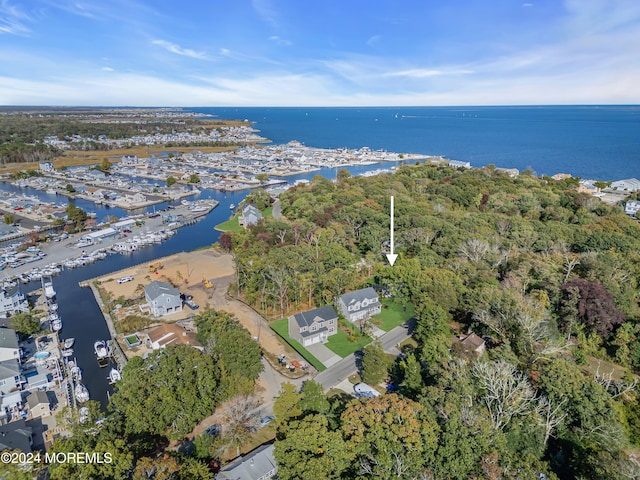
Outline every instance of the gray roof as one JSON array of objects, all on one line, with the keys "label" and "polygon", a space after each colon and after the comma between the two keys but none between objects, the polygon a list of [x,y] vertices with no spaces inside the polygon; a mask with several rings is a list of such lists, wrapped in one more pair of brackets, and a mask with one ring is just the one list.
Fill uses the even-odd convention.
[{"label": "gray roof", "polygon": [[335,310],[332,305],[328,305],[316,309],[304,312],[299,313],[294,315],[294,318],[300,328],[303,327],[309,327],[318,321],[325,321],[331,319],[336,319],[338,316]]},{"label": "gray roof", "polygon": [[9,423],[5,425],[0,425],[0,451],[7,449],[10,450],[19,449],[26,454],[32,452],[30,439],[32,434],[32,428],[27,426],[24,419],[20,419]]},{"label": "gray roof", "polygon": [[179,296],[179,290],[166,282],[154,281],[148,285],[144,287],[146,293],[151,300],[153,300],[159,297],[164,294],[172,296]]},{"label": "gray roof", "polygon": [[40,404],[50,404],[49,399],[46,393],[42,390],[37,390],[30,393],[27,397],[27,401],[29,408],[33,408]]},{"label": "gray roof", "polygon": [[346,293],[340,297],[342,301],[347,307],[351,304],[358,302],[360,302],[365,299],[377,299],[378,295],[372,287],[367,288],[347,293]]},{"label": "gray roof", "polygon": [[273,455],[274,447],[273,443],[267,445],[263,445],[245,456],[241,457],[225,467],[216,476],[216,480],[256,480],[275,469],[277,472],[277,466]]},{"label": "gray roof", "polygon": [[0,348],[9,348],[18,349],[18,342],[15,330],[7,328],[0,328]]},{"label": "gray roof", "polygon": [[255,205],[251,204],[245,204],[242,209],[242,213],[245,217],[252,214],[256,216],[258,219],[262,218],[261,212],[259,210]]},{"label": "gray roof", "polygon": [[17,359],[8,359],[10,360],[0,361],[0,379],[12,378],[16,376],[20,375],[20,367],[19,363]]}]

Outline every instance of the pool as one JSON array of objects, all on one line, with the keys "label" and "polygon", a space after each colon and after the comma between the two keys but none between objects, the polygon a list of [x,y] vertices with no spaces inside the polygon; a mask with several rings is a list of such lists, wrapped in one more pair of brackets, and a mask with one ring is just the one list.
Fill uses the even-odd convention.
[{"label": "pool", "polygon": [[125,337],[125,341],[127,345],[129,348],[133,348],[139,346],[141,343],[141,341],[137,334],[133,334]]}]

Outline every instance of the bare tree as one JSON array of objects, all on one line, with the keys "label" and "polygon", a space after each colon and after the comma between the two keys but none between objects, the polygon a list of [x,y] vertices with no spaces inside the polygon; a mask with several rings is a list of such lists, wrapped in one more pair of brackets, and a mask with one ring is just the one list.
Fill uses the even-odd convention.
[{"label": "bare tree", "polygon": [[531,411],[535,393],[525,376],[509,363],[502,361],[495,362],[477,362],[472,369],[472,373],[479,382],[484,392],[483,399],[489,411],[494,429],[503,429],[514,416],[523,415]]},{"label": "bare tree", "polygon": [[253,394],[242,394],[234,397],[223,404],[220,408],[224,427],[222,431],[222,435],[231,445],[236,446],[238,456],[240,453],[240,447],[245,439],[254,431],[258,428],[262,412],[259,408],[261,403],[259,397]]},{"label": "bare tree", "polygon": [[543,396],[539,397],[536,409],[539,415],[539,424],[544,428],[545,432],[543,444],[546,448],[549,439],[553,434],[555,428],[561,424],[567,416],[567,413],[562,411],[566,402],[565,398],[558,405],[553,406],[551,400]]},{"label": "bare tree", "polygon": [[636,388],[638,384],[638,379],[634,378],[632,382],[626,382],[622,380],[615,380],[613,377],[614,371],[613,367],[609,373],[600,373],[600,369],[601,363],[600,361],[594,374],[594,381],[604,387],[613,398],[622,397],[628,401],[635,398]]}]

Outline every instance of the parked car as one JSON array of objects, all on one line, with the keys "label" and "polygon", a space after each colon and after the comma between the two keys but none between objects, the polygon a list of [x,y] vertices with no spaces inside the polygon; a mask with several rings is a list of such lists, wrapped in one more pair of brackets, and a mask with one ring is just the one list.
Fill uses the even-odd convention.
[{"label": "parked car", "polygon": [[126,283],[132,281],[133,281],[134,277],[130,276],[126,276],[117,280],[117,283],[120,284]]},{"label": "parked car", "polygon": [[273,421],[276,418],[272,415],[268,415],[270,416],[266,416],[261,419],[259,424],[260,426],[260,428],[264,427]]}]

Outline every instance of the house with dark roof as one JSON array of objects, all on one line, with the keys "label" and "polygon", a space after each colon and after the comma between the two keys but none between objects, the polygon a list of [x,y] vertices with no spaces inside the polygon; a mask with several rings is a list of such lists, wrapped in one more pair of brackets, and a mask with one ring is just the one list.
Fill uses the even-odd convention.
[{"label": "house with dark roof", "polygon": [[24,453],[30,453],[32,450],[33,441],[32,436],[33,434],[32,427],[27,426],[24,419],[20,419],[0,426],[0,451],[18,449]]},{"label": "house with dark roof", "polygon": [[216,476],[216,480],[266,480],[275,477],[278,470],[274,455],[274,444],[268,444],[259,447],[248,454],[235,460],[230,464],[224,467]]},{"label": "house with dark roof", "polygon": [[261,213],[255,205],[251,204],[245,204],[242,208],[242,212],[238,220],[239,224],[246,229],[248,226],[252,226],[257,224],[262,217]]},{"label": "house with dark roof", "polygon": [[21,369],[18,360],[14,359],[10,359],[8,360],[0,361],[0,397],[4,397],[13,391],[20,390],[23,383],[25,382],[21,374]]},{"label": "house with dark roof", "polygon": [[326,343],[329,336],[333,335],[337,332],[338,320],[338,316],[333,306],[328,305],[312,310],[293,315],[288,318],[288,327],[289,337],[299,342],[301,345],[306,346],[318,343]]},{"label": "house with dark roof", "polygon": [[362,321],[380,313],[382,305],[379,301],[378,295],[372,287],[367,288],[348,293],[336,298],[336,308],[345,318],[351,322]]},{"label": "house with dark roof", "polygon": [[145,298],[154,316],[162,316],[182,311],[182,301],[180,297],[179,290],[166,282],[154,281],[144,287],[145,294]]}]

